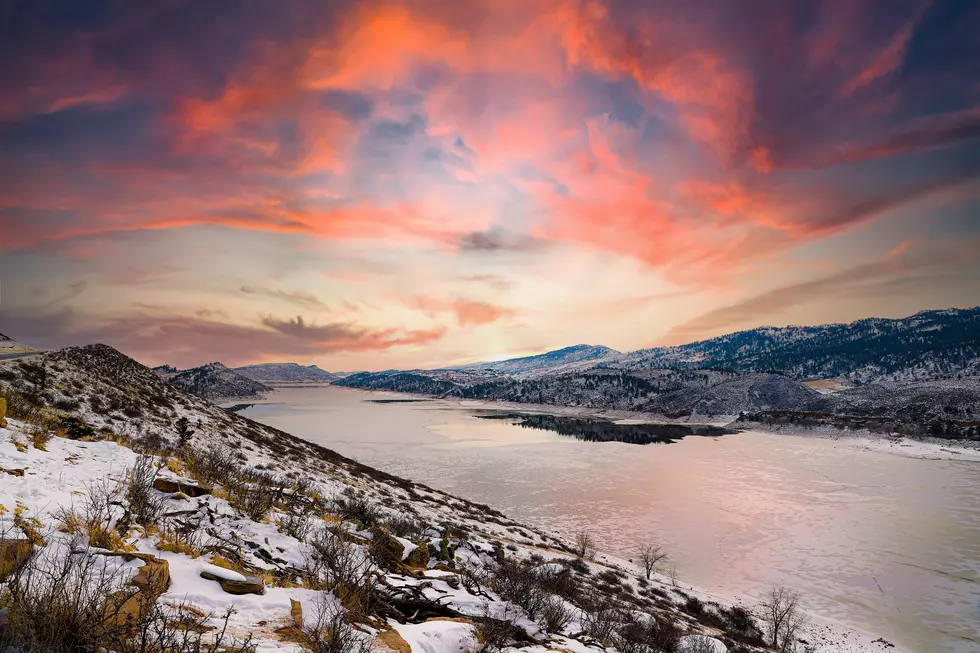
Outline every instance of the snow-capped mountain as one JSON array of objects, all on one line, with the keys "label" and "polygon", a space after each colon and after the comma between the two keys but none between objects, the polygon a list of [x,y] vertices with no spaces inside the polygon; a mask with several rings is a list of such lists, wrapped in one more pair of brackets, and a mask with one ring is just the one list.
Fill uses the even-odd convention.
[{"label": "snow-capped mountain", "polygon": [[265,363],[233,368],[235,373],[261,383],[269,384],[286,383],[329,383],[339,378],[339,375],[327,372],[315,365],[304,366],[294,362],[286,362],[282,363]]},{"label": "snow-capped mountain", "polygon": [[969,309],[950,309],[921,312],[903,319],[870,318],[849,323],[812,326],[764,327],[674,347],[661,347],[634,351],[619,358],[616,366],[628,369],[660,368],[719,369],[743,372],[775,372],[800,380],[840,378],[859,383],[924,380],[980,374],[980,307]]}]

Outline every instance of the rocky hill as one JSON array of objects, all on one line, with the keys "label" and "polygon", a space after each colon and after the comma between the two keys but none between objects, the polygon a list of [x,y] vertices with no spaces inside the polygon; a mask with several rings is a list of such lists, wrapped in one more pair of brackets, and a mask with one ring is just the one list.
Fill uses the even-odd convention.
[{"label": "rocky hill", "polygon": [[319,384],[330,383],[341,376],[324,371],[316,365],[303,366],[293,362],[286,363],[269,363],[252,365],[235,368],[231,370],[242,376],[264,384]]},{"label": "rocky hill", "polygon": [[157,367],[154,371],[172,385],[203,398],[214,400],[257,397],[264,393],[273,392],[274,388],[242,375],[218,362],[215,362],[182,371],[168,366]]},{"label": "rocky hill", "polygon": [[[159,375],[109,347],[97,345],[51,352],[43,362],[0,363],[0,390],[9,412],[0,425],[0,572],[0,650],[65,652],[79,650],[165,650],[171,653],[214,652],[452,653],[566,650],[581,653],[603,653],[607,644],[622,650],[648,650],[652,640],[664,651],[731,651],[763,653],[763,623],[748,606],[735,606],[627,562],[599,555],[589,539],[577,544],[514,522],[495,510],[368,467],[326,449],[221,409],[164,381]],[[847,653],[879,653],[891,646],[857,633],[815,625],[797,636]]]}]

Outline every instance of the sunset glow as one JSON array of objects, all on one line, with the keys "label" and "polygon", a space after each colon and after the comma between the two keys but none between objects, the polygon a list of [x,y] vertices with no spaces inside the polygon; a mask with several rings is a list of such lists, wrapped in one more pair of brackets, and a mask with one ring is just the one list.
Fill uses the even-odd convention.
[{"label": "sunset glow", "polygon": [[832,0],[820,2],[620,2],[597,0],[284,2],[63,3],[57,20],[37,21],[37,13],[5,8],[0,104],[0,332],[42,348],[104,341],[147,363],[186,366],[217,360],[233,365],[289,359],[336,370],[426,367],[526,354],[584,342],[625,350],[685,342],[764,324],[813,323],[906,315],[925,308],[980,305],[980,6],[967,2]]}]

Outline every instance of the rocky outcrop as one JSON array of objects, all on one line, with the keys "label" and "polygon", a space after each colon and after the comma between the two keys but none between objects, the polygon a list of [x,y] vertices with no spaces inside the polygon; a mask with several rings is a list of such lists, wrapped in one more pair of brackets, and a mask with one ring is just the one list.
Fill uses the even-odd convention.
[{"label": "rocky outcrop", "polygon": [[169,494],[181,493],[189,497],[194,498],[206,495],[212,493],[212,488],[206,485],[184,479],[176,479],[165,477],[158,477],[154,480],[153,487],[157,490]]}]

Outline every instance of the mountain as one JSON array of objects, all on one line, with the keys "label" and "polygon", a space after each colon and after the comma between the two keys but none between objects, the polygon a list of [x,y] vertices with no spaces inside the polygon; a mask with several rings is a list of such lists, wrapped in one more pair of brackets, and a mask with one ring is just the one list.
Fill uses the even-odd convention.
[{"label": "mountain", "polygon": [[980,374],[980,307],[969,309],[951,309],[921,312],[903,319],[870,318],[849,323],[817,326],[763,327],[679,346],[654,348],[634,351],[619,358],[616,365],[628,369],[660,368],[715,369],[743,372],[775,372],[800,380],[839,378],[856,383],[926,380]]},{"label": "mountain", "polygon": [[471,370],[475,369],[490,370],[510,374],[520,374],[542,370],[554,370],[576,364],[589,363],[594,364],[606,359],[613,359],[623,355],[619,352],[607,347],[582,344],[552,351],[542,354],[493,362],[485,362],[470,364],[451,369]]},{"label": "mountain", "polygon": [[284,363],[266,363],[233,368],[235,373],[261,383],[269,384],[286,383],[329,383],[341,377],[325,371],[315,365],[303,366],[293,362]]},{"label": "mountain", "polygon": [[174,386],[203,398],[212,399],[255,398],[263,393],[275,391],[273,388],[237,373],[217,361],[201,366],[185,370],[179,370],[167,365],[154,368],[154,372]]}]

